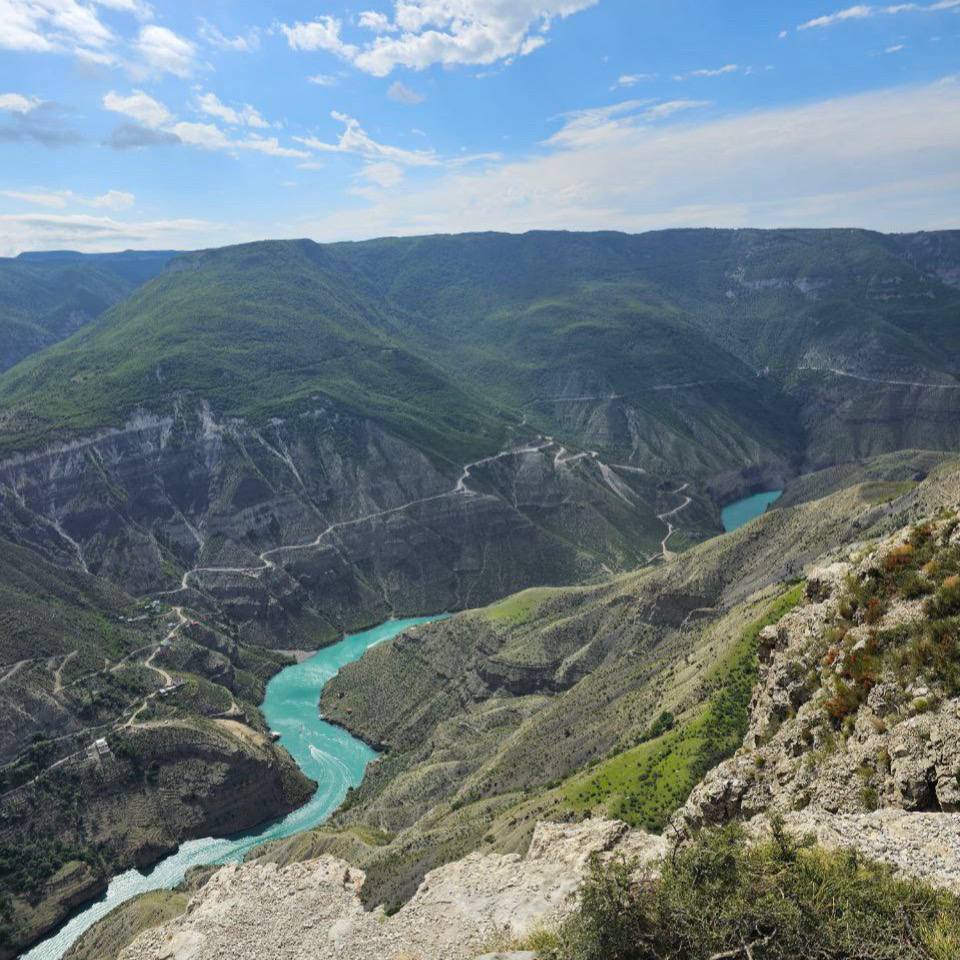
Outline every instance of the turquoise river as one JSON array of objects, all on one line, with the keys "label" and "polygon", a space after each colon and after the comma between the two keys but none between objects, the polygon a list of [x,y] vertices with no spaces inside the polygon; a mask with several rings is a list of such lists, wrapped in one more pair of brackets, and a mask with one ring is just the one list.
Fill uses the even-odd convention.
[{"label": "turquoise river", "polygon": [[781,497],[783,490],[773,490],[755,494],[729,504],[721,509],[721,519],[725,531],[730,532],[739,528],[765,512],[770,505]]},{"label": "turquoise river", "polygon": [[133,869],[113,879],[105,895],[75,915],[63,927],[22,956],[22,960],[58,960],[84,931],[122,902],[147,891],[174,887],[183,879],[187,870],[196,866],[240,861],[256,845],[296,834],[320,824],[339,806],[349,787],[359,785],[367,765],[377,753],[345,731],[322,720],[318,708],[319,693],[328,681],[344,666],[360,658],[370,647],[392,638],[409,627],[439,618],[430,617],[390,621],[370,630],[352,635],[323,650],[304,662],[285,669],[270,681],[262,708],[270,728],[280,733],[280,741],[308,777],[319,782],[318,790],[309,802],[284,818],[244,834],[226,838],[208,838],[185,842],[178,850],[145,873]]}]

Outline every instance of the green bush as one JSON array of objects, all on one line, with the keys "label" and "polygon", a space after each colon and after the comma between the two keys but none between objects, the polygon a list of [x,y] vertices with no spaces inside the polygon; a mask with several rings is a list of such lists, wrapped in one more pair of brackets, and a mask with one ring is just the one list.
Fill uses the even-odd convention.
[{"label": "green bush", "polygon": [[749,845],[740,827],[707,832],[664,862],[660,879],[638,877],[633,865],[619,859],[606,865],[594,860],[577,909],[559,931],[558,945],[542,955],[555,960],[848,960],[953,960],[960,955],[960,898],[914,882],[895,879],[888,868],[866,862],[850,852],[832,853],[796,841],[775,824],[772,841]]}]

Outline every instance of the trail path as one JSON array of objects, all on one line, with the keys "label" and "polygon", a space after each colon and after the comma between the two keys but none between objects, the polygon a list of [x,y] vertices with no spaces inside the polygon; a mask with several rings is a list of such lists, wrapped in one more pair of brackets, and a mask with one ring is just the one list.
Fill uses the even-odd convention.
[{"label": "trail path", "polygon": [[[402,512],[419,505],[457,496],[480,496],[468,487],[472,472],[479,467],[507,458],[539,453],[555,445],[551,438],[540,438],[540,442],[503,451],[467,464],[463,468],[455,486],[452,490],[407,502],[400,505],[331,524],[307,543],[275,547],[258,554],[259,565],[238,567],[196,567],[184,572],[179,589],[165,592],[158,595],[167,595],[189,589],[191,578],[204,574],[226,574],[258,577],[268,570],[275,568],[276,564],[271,558],[284,553],[316,549],[335,531]],[[597,457],[594,453],[576,455],[560,462],[565,464],[584,457]]]},{"label": "trail path", "polygon": [[72,650],[65,656],[54,674],[54,694],[58,694],[62,692],[63,688],[63,684],[62,680],[63,672],[68,663],[78,655],[78,650]]},{"label": "trail path", "polygon": [[907,387],[919,387],[933,389],[960,390],[960,383],[951,384],[947,383],[934,383],[903,380],[897,380],[877,378],[854,374],[835,368],[822,368],[803,366],[798,369],[815,372],[828,372],[838,376],[864,382]]},{"label": "trail path", "polygon": [[[664,560],[668,561],[674,558],[676,554],[669,550],[667,544],[675,531],[675,527],[671,520],[674,517],[687,507],[692,501],[692,497],[685,495],[684,500],[680,505],[667,512],[658,515],[658,519],[667,524],[667,533],[661,543],[661,552]],[[678,495],[684,493],[689,487],[690,483],[685,483],[670,493],[673,495]]]},{"label": "trail path", "polygon": [[[463,467],[454,487],[450,490],[350,519],[331,523],[313,539],[305,543],[277,546],[257,554],[257,565],[195,567],[183,572],[179,588],[155,594],[158,596],[169,596],[191,589],[191,582],[206,574],[257,577],[278,566],[274,559],[282,554],[317,549],[335,532],[373,520],[401,513],[417,506],[453,497],[483,496],[469,486],[472,474],[478,468],[504,459],[536,454],[556,447],[553,459],[554,470],[570,466],[578,462],[589,461],[596,463],[604,483],[618,498],[631,507],[637,507],[636,494],[615,472],[620,470],[637,474],[646,474],[644,468],[626,465],[608,465],[602,462],[597,451],[571,452],[551,437],[541,435],[534,441],[519,447],[514,447],[469,463]],[[667,544],[675,529],[669,518],[675,516],[692,501],[688,496],[680,506],[658,517],[669,529],[661,545],[661,554],[666,560],[674,556],[667,548]],[[663,389],[693,385],[663,385]],[[675,493],[685,491],[690,484],[684,484]],[[562,398],[567,399],[600,399],[596,398]]]},{"label": "trail path", "polygon": [[33,661],[30,659],[25,659],[15,663],[0,679],[0,683],[3,683],[14,676],[25,666]]}]

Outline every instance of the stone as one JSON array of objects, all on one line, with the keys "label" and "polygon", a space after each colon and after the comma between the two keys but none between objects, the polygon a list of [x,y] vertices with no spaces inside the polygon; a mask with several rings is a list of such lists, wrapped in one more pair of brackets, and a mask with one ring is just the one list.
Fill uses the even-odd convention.
[{"label": "stone", "polygon": [[191,900],[186,913],[167,925],[143,933],[121,955],[121,960],[293,960],[401,960],[475,960],[479,956],[530,960],[534,953],[481,953],[492,943],[518,941],[538,927],[556,924],[572,907],[593,853],[607,859],[620,855],[653,863],[667,851],[667,841],[629,828],[621,822],[596,819],[574,824],[538,823],[527,857],[475,853],[430,872],[412,899],[391,917],[365,910],[358,892],[364,873],[331,856],[283,867],[255,862],[221,868]]}]

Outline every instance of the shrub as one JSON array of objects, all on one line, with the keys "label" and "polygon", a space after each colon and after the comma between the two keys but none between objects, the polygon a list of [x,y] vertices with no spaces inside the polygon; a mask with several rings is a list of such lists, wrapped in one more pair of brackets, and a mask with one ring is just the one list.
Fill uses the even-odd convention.
[{"label": "shrub", "polygon": [[887,555],[884,562],[884,567],[887,572],[893,572],[908,566],[912,563],[914,556],[914,547],[910,544],[902,544],[892,549]]},{"label": "shrub", "polygon": [[637,878],[632,864],[620,860],[604,865],[594,860],[577,909],[561,929],[558,946],[544,950],[542,956],[556,960],[703,960],[722,957],[732,960],[852,960],[905,960],[909,958],[943,960],[960,956],[960,899],[951,894],[934,891],[916,882],[895,879],[888,868],[871,864],[850,853],[829,853],[796,840],[775,824],[770,842],[750,844],[738,826],[707,832],[663,862],[660,880]]},{"label": "shrub", "polygon": [[930,615],[939,618],[946,618],[960,613],[960,575],[951,575],[946,578],[937,592],[927,604]]}]

